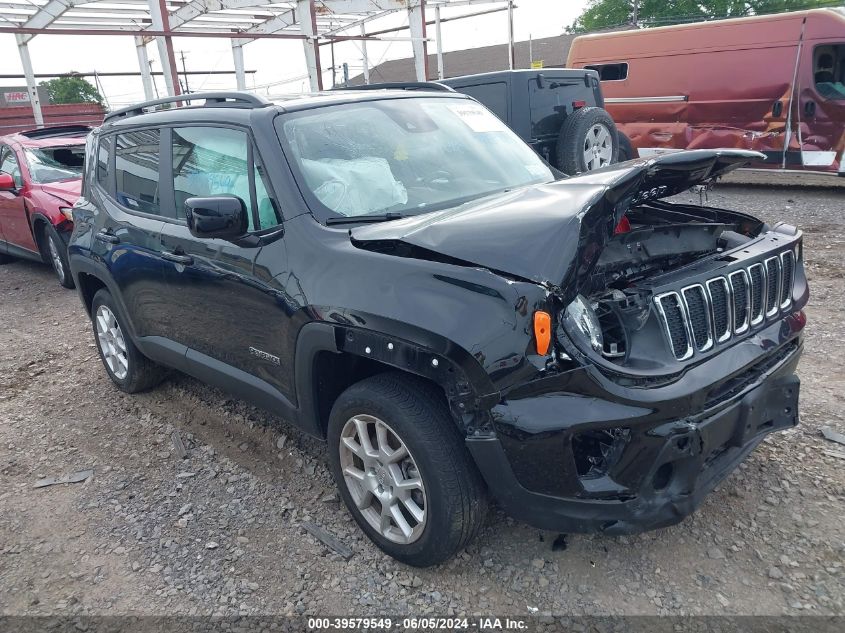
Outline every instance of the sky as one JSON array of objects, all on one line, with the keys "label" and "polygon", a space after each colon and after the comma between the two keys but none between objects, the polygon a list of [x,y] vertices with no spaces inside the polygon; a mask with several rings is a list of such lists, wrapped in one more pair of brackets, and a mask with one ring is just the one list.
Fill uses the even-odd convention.
[{"label": "sky", "polygon": [[[30,54],[35,72],[137,72],[139,66],[132,36],[82,36],[38,35],[29,42]],[[255,40],[244,47],[245,68],[258,71],[247,77],[247,86],[263,94],[297,93],[309,90],[302,43],[295,40],[265,40]],[[587,0],[519,0],[513,16],[516,41],[559,35],[583,10]],[[442,23],[443,50],[448,51],[507,42],[507,12]],[[181,71],[180,50],[185,52],[185,65],[188,70],[233,70],[230,42],[225,39],[193,38],[173,38],[174,48]],[[140,76],[127,78],[101,78],[101,84],[110,106],[115,109],[144,99]],[[410,41],[368,42],[368,53],[371,67],[382,61],[412,56]],[[0,74],[22,74],[23,70],[13,35],[0,35]],[[358,43],[345,42],[335,45],[335,64],[339,67],[345,62],[350,66],[350,77],[362,73],[362,56]],[[189,81],[190,91],[235,89],[235,75],[202,76],[191,75]],[[400,12],[369,23],[368,31],[407,24],[407,15]],[[442,18],[492,8],[478,5],[442,10]],[[321,52],[325,87],[331,86],[329,47],[322,47]],[[155,72],[161,70],[157,46],[151,42],[146,48]],[[24,80],[0,79],[2,86],[25,85]],[[163,77],[157,77],[158,89],[163,96],[165,92]],[[398,37],[409,37],[408,31],[393,34]],[[435,43],[429,41],[429,51],[434,53]],[[434,27],[429,27],[429,38],[434,36]]]}]

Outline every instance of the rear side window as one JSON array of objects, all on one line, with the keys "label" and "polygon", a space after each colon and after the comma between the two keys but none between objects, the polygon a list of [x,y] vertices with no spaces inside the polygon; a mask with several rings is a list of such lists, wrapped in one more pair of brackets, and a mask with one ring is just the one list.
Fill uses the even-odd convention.
[{"label": "rear side window", "polygon": [[160,214],[159,157],[159,146],[160,132],[156,129],[147,129],[115,135],[115,171],[116,181],[115,198],[120,204],[129,209],[145,213]]},{"label": "rear side window", "polygon": [[99,141],[97,154],[96,177],[96,181],[103,189],[108,190],[109,158],[111,142],[111,137],[101,137]]},{"label": "rear side window", "polygon": [[508,122],[508,96],[507,85],[504,81],[494,83],[469,86],[456,88],[457,91],[471,96],[483,104],[501,119]]},{"label": "rear side window", "polygon": [[194,126],[182,128],[174,128],[172,132],[173,181],[177,218],[184,218],[185,201],[189,198],[222,195],[234,195],[242,200],[249,214],[249,231],[265,230],[279,224],[274,204],[256,165],[256,156],[250,140],[244,131],[228,128]]},{"label": "rear side window", "polygon": [[596,65],[589,65],[585,66],[585,69],[597,71],[601,81],[618,81],[625,80],[628,75],[628,64],[623,62],[624,63],[616,63]]}]

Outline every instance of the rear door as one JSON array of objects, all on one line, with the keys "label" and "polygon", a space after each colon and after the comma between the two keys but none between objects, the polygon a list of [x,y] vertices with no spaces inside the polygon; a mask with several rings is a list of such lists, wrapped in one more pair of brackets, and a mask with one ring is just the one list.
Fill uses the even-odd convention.
[{"label": "rear door", "polygon": [[161,336],[165,324],[170,318],[167,305],[162,301],[164,280],[163,262],[161,258],[160,235],[164,221],[161,210],[166,208],[161,198],[159,166],[160,158],[161,132],[157,129],[140,128],[99,138],[96,184],[92,189],[98,200],[97,207],[102,211],[96,216],[92,247],[94,258],[106,266],[119,289],[118,301],[122,301],[137,336]]},{"label": "rear door", "polygon": [[13,178],[18,188],[17,192],[7,191],[0,191],[0,230],[2,230],[3,238],[8,244],[16,246],[37,255],[39,250],[33,237],[26,211],[24,191],[24,179],[19,160],[13,148],[8,145],[1,145],[0,150],[0,171],[10,174]]},{"label": "rear door", "polygon": [[[162,256],[166,260],[167,304],[171,315],[167,336],[188,347],[189,358],[207,365],[210,358],[257,377],[287,392],[285,381],[292,369],[289,364],[292,354],[284,348],[289,318],[284,302],[267,270],[255,263],[260,253],[277,264],[284,263],[286,256],[281,231],[281,220],[248,131],[238,127],[211,126],[207,124],[169,128],[170,162],[166,185],[173,190],[173,207],[170,212],[177,220],[165,223],[161,235]],[[184,205],[187,198],[223,195],[235,195],[241,198],[250,214],[249,235],[236,241],[197,238],[191,234],[185,221]]]}]

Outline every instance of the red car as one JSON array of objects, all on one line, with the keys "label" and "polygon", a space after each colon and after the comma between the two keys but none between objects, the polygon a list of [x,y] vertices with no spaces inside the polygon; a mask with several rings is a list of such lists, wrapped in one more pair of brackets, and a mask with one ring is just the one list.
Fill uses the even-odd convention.
[{"label": "red car", "polygon": [[67,261],[67,242],[72,229],[71,209],[80,194],[86,134],[91,130],[86,126],[58,126],[50,128],[19,132],[0,138],[0,264],[7,263],[14,258],[23,258],[52,264],[61,285],[67,288],[75,287]]}]

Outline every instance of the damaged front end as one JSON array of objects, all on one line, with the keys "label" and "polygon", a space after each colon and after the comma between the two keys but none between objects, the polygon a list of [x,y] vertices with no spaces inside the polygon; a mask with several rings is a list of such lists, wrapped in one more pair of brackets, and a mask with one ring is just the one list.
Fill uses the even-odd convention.
[{"label": "damaged front end", "polygon": [[551,316],[552,345],[541,350],[528,313],[522,323],[533,370],[516,381],[500,379],[498,404],[476,414],[489,423],[473,424],[466,442],[493,494],[509,513],[537,527],[568,532],[631,533],[679,522],[771,432],[797,425],[799,380],[794,374],[802,348],[803,308],[808,298],[800,231],[783,223],[772,227],[742,212],[664,201],[668,197],[739,167],[757,156],[751,152],[701,150],[628,163],[466,207],[352,231],[352,240],[361,248],[467,266],[483,267],[517,283],[531,282],[545,289],[545,298],[533,308]]}]

